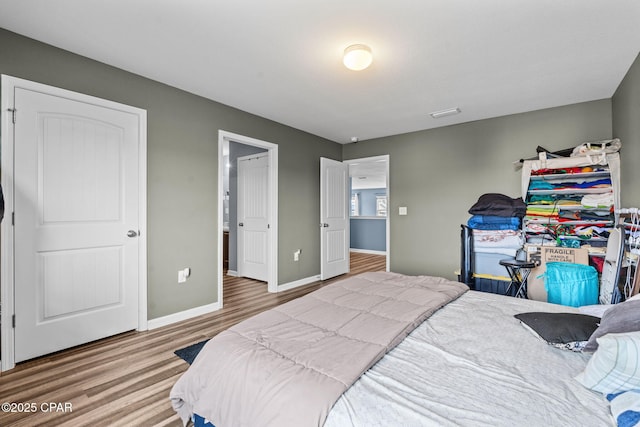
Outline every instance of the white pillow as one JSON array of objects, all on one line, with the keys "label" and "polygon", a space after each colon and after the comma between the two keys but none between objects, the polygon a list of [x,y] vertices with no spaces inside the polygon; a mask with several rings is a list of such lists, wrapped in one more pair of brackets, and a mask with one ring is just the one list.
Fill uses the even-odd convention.
[{"label": "white pillow", "polygon": [[604,394],[616,393],[640,388],[640,331],[616,334],[612,333],[597,338],[598,348],[589,361],[584,371],[576,376],[577,380],[586,387]]}]

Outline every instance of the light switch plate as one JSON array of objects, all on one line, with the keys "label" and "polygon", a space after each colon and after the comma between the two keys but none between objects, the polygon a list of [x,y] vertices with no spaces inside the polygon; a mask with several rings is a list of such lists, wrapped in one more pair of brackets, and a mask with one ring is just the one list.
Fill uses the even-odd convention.
[{"label": "light switch plate", "polygon": [[407,215],[407,207],[399,207],[399,215]]}]

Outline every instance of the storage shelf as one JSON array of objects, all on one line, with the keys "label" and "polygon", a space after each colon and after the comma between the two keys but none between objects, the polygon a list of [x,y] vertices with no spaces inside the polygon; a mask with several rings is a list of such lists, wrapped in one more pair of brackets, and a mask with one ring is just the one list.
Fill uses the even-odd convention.
[{"label": "storage shelf", "polygon": [[570,195],[595,194],[613,193],[613,187],[601,187],[599,188],[573,188],[553,189],[549,189],[529,190],[527,194],[530,195],[554,195],[558,194],[561,195],[565,194]]},{"label": "storage shelf", "polygon": [[611,212],[611,207],[596,207],[598,208],[590,207],[586,207],[579,204],[575,205],[543,205],[529,204],[528,207],[534,208],[538,210],[544,209],[551,212],[566,211],[575,211],[598,212]]},{"label": "storage shelf", "polygon": [[615,221],[608,220],[604,221],[588,220],[562,221],[551,219],[546,218],[534,219],[530,219],[525,217],[524,222],[533,224],[556,225],[583,225],[587,226],[592,225],[613,225]]},{"label": "storage shelf", "polygon": [[561,239],[572,240],[579,240],[583,242],[599,242],[606,241],[609,239],[600,236],[588,238],[580,238],[579,236],[567,235],[563,235]]},{"label": "storage shelf", "polygon": [[610,171],[604,171],[589,172],[577,173],[553,174],[535,175],[531,174],[530,179],[532,181],[557,181],[561,180],[574,181],[578,179],[601,178],[606,178],[610,177]]},{"label": "storage shelf", "polygon": [[[542,236],[553,236],[565,226],[566,229],[596,227],[601,227],[608,231],[615,226],[616,221],[611,213],[618,207],[613,205],[619,202],[619,186],[614,177],[619,175],[619,161],[617,153],[611,155],[612,163],[603,165],[590,165],[578,159],[547,159],[545,165],[548,169],[539,171],[548,173],[536,174],[532,168],[537,162],[526,163],[530,168],[523,167],[523,189],[526,193],[525,202],[532,215],[523,217],[523,231],[527,242],[536,242],[540,239],[542,245],[555,246],[556,242],[547,240]],[[582,247],[594,246],[593,250],[589,250],[590,256],[603,256],[597,248],[606,246],[608,238],[595,231],[590,238],[582,238],[578,235],[564,235],[560,237],[574,243],[577,239]],[[582,169],[574,169],[578,173],[571,173],[569,168],[565,169],[570,173],[559,173],[566,165],[575,163],[578,168],[587,166],[597,170],[590,172],[581,172]],[[596,204],[602,198],[603,205],[590,207],[582,206],[583,196],[595,199],[590,202]],[[535,203],[546,199],[552,203],[546,204]],[[535,213],[550,215],[536,217]],[[583,218],[570,220],[570,217]],[[610,203],[612,206],[602,206]]]}]

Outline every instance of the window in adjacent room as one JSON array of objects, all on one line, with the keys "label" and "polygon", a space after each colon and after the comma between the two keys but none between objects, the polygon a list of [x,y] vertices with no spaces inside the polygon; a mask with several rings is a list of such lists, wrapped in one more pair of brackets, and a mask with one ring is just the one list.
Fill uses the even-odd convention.
[{"label": "window in adjacent room", "polygon": [[355,192],[352,193],[351,202],[351,216],[359,216],[360,209],[359,204],[359,193]]},{"label": "window in adjacent room", "polygon": [[386,195],[376,195],[376,216],[382,216],[386,217],[387,215],[387,199]]}]

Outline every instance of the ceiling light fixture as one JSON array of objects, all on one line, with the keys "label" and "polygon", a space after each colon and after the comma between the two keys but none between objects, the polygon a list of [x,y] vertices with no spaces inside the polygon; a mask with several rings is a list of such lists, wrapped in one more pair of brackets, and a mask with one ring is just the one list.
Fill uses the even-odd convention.
[{"label": "ceiling light fixture", "polygon": [[462,111],[458,108],[451,108],[449,109],[443,110],[430,113],[431,118],[439,118],[458,114]]},{"label": "ceiling light fixture", "polygon": [[346,67],[351,70],[358,71],[363,70],[370,66],[373,58],[371,48],[363,44],[355,44],[347,47],[344,52],[343,62]]}]

